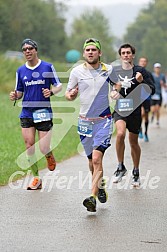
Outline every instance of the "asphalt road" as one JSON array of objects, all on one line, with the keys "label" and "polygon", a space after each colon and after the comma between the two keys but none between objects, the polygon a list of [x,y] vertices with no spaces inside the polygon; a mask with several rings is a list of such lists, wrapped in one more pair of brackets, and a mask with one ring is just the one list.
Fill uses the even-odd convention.
[{"label": "asphalt road", "polygon": [[139,141],[142,149],[141,164],[141,188],[137,189],[131,188],[131,176],[132,164],[128,142],[126,141],[125,164],[129,172],[121,184],[112,184],[112,177],[117,165],[115,149],[115,139],[112,137],[112,145],[107,151],[104,160],[104,172],[107,179],[107,185],[109,196],[107,203],[103,204],[97,202],[97,213],[91,213],[86,211],[82,204],[83,199],[90,195],[90,189],[91,183],[86,158],[82,155],[78,155],[57,165],[57,170],[52,173],[46,169],[41,172],[43,179],[43,189],[38,191],[27,191],[25,188],[30,178],[28,177],[13,184],[0,188],[0,251],[7,252],[48,252],[55,251],[70,252],[81,251],[85,252],[94,251],[138,252],[167,252],[167,246],[167,175],[167,113],[161,119],[161,124],[159,128],[154,124],[150,124],[149,132],[150,142],[146,143],[142,140]]}]

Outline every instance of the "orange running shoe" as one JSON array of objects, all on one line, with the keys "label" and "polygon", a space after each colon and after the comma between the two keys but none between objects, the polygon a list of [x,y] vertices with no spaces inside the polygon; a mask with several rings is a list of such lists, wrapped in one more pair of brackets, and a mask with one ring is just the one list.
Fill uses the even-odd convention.
[{"label": "orange running shoe", "polygon": [[51,171],[55,170],[56,166],[56,161],[53,155],[53,154],[48,155],[50,156],[46,156],[48,169]]},{"label": "orange running shoe", "polygon": [[34,177],[32,182],[27,188],[27,190],[35,190],[42,189],[42,180],[40,178]]}]

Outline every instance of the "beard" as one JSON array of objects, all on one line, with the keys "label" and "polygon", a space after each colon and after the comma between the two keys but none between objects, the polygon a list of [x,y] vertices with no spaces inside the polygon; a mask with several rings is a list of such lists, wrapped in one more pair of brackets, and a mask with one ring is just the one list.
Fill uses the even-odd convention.
[{"label": "beard", "polygon": [[94,58],[90,59],[88,58],[86,59],[87,63],[92,64],[97,64],[99,60],[99,58]]}]

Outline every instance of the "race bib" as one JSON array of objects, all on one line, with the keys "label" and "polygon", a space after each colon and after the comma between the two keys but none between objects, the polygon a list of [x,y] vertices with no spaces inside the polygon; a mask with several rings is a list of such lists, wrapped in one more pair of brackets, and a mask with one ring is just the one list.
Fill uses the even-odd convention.
[{"label": "race bib", "polygon": [[151,96],[151,99],[156,100],[160,100],[160,95],[159,94],[155,94]]},{"label": "race bib", "polygon": [[33,112],[33,119],[34,123],[38,123],[40,122],[47,121],[51,120],[50,114],[48,110],[49,109],[40,109]]},{"label": "race bib", "polygon": [[93,126],[93,122],[79,118],[78,121],[78,134],[89,137],[92,137]]},{"label": "race bib", "polygon": [[128,99],[124,98],[126,99],[118,99],[118,110],[121,111],[129,111],[133,110],[133,99]]}]

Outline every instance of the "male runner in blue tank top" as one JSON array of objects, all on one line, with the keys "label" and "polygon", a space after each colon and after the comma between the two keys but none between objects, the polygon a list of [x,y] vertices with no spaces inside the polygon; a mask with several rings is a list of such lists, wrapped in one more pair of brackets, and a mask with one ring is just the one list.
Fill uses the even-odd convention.
[{"label": "male runner in blue tank top", "polygon": [[10,98],[12,101],[17,100],[22,98],[22,110],[20,116],[20,121],[22,129],[22,135],[26,146],[27,158],[34,177],[32,183],[26,188],[29,190],[36,190],[42,188],[42,181],[39,176],[38,168],[36,160],[35,149],[35,141],[36,129],[38,132],[39,142],[39,146],[40,150],[45,156],[47,160],[47,165],[49,170],[53,171],[56,166],[56,162],[52,152],[50,149],[51,135],[51,130],[53,125],[52,120],[52,111],[50,101],[50,96],[60,91],[62,86],[54,68],[52,64],[41,60],[38,57],[38,46],[36,42],[29,38],[22,41],[21,48],[27,61],[23,66],[19,67],[16,73],[16,84],[15,91],[10,92]]}]

